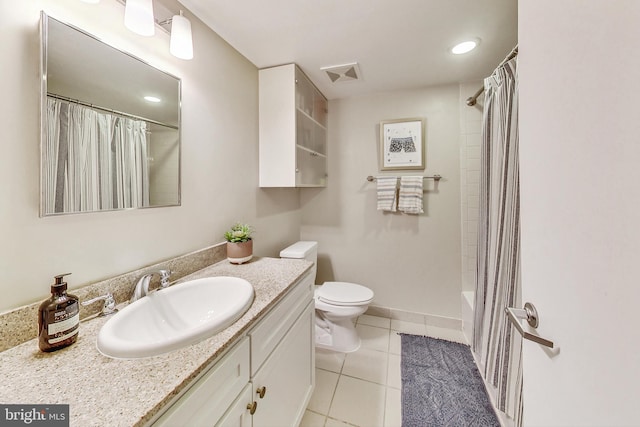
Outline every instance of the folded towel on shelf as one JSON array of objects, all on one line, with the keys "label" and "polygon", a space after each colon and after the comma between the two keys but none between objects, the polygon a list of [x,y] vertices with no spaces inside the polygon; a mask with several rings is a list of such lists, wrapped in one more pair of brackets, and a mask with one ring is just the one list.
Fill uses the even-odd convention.
[{"label": "folded towel on shelf", "polygon": [[400,186],[398,208],[401,211],[408,214],[418,214],[423,213],[423,176],[401,176]]},{"label": "folded towel on shelf", "polygon": [[396,212],[397,208],[397,177],[393,176],[376,177],[377,185],[377,210]]}]

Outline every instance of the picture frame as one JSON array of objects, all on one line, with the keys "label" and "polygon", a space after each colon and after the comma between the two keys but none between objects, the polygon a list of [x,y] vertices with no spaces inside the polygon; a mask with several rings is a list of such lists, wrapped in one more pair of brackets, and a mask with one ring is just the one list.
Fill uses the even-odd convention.
[{"label": "picture frame", "polygon": [[380,170],[425,170],[425,146],[424,142],[425,124],[424,119],[420,118],[402,119],[380,121],[380,139],[379,143],[380,149]]}]

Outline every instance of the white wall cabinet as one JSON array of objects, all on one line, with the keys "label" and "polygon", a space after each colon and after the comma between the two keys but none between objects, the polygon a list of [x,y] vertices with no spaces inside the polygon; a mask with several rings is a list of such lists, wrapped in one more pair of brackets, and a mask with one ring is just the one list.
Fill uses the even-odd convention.
[{"label": "white wall cabinet", "polygon": [[182,426],[265,427],[297,426],[301,420],[314,388],[315,376],[313,278],[308,273],[288,292],[286,296],[252,327],[246,335],[197,379],[152,425],[156,427]]},{"label": "white wall cabinet", "polygon": [[326,99],[322,94],[295,64],[280,66],[259,70],[259,187],[326,187],[327,167],[327,124],[328,104]]}]

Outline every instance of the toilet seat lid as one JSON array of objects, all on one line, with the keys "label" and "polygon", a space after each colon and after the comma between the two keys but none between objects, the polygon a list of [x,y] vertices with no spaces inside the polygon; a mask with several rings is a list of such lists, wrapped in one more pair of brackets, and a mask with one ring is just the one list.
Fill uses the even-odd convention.
[{"label": "toilet seat lid", "polygon": [[345,282],[326,282],[317,290],[317,295],[320,300],[328,304],[347,306],[360,305],[364,305],[370,303],[374,296],[373,291],[361,285]]}]

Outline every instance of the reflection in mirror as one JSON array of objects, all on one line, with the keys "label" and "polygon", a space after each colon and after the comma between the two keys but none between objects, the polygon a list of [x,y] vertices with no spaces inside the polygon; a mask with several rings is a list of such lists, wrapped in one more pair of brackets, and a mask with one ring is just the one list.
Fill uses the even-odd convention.
[{"label": "reflection in mirror", "polygon": [[41,194],[40,210],[42,216],[82,212],[180,205],[180,80],[104,43],[90,35],[54,19],[42,13],[41,22],[42,64]]}]

